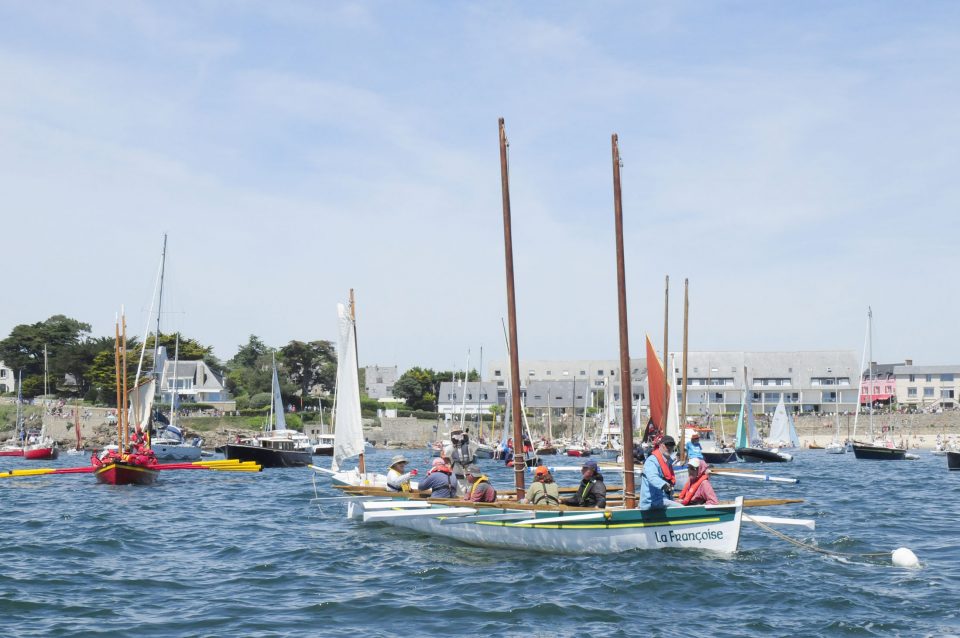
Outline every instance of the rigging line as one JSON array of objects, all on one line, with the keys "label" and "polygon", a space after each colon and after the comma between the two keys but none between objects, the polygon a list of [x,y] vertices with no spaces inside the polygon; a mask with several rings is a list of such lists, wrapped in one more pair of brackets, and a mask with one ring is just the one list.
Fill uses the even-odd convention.
[{"label": "rigging line", "polygon": [[743,513],[742,516],[751,522],[781,539],[796,546],[826,555],[845,558],[854,557],[870,558],[877,557],[885,557],[889,555],[889,552],[851,553],[838,552],[821,548],[798,540],[783,533],[760,521],[750,516],[749,514]]}]

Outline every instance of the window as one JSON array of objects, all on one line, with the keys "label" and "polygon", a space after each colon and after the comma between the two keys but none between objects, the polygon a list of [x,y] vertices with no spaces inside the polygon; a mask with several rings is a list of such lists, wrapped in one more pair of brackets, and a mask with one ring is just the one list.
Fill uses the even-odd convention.
[{"label": "window", "polygon": [[530,377],[535,376],[535,372],[534,370],[530,370],[528,374],[529,374]]},{"label": "window", "polygon": [[954,382],[954,374],[952,373],[945,373],[940,375],[940,380],[943,382]]},{"label": "window", "polygon": [[466,396],[467,400],[472,400],[472,393],[468,393]]},{"label": "window", "polygon": [[583,395],[577,395],[576,399],[578,400],[582,400],[584,398]]},{"label": "window", "polygon": [[723,393],[714,393],[714,402],[721,403],[723,402]]},{"label": "window", "polygon": [[909,377],[909,382],[915,382],[915,376],[914,374],[910,374]]},{"label": "window", "polygon": [[534,395],[534,399],[539,400],[541,399],[541,395]]},{"label": "window", "polygon": [[569,371],[565,370],[561,373],[565,376],[567,376],[569,375]]},{"label": "window", "polygon": [[598,370],[597,372],[597,376],[603,376],[604,373],[603,370]]},{"label": "window", "polygon": [[563,400],[563,396],[561,395],[559,395],[555,397],[555,400],[559,401]]},{"label": "window", "polygon": [[501,376],[501,370],[495,370],[494,372],[494,376]]},{"label": "window", "polygon": [[925,381],[928,382],[932,382],[933,378],[932,380],[933,375],[932,374],[928,374],[926,375],[925,376]]},{"label": "window", "polygon": [[546,376],[548,376],[552,375],[552,371],[548,370],[546,372]]},{"label": "window", "polygon": [[487,400],[488,396],[487,393],[484,393],[480,395],[481,400]]},{"label": "window", "polygon": [[934,395],[934,388],[930,387],[925,387],[924,390],[924,397],[933,397]]},{"label": "window", "polygon": [[941,398],[946,398],[953,399],[954,397],[954,390],[952,389],[942,389],[941,392]]},{"label": "window", "polygon": [[584,370],[580,370],[579,373],[580,376],[586,376],[586,371]]},{"label": "window", "polygon": [[0,368],[0,378],[6,378],[7,374],[7,370],[5,369]]},{"label": "window", "polygon": [[0,393],[5,393],[9,390],[7,390],[7,386],[4,384],[0,384]]},{"label": "window", "polygon": [[504,381],[498,381],[497,384],[498,387],[503,387],[504,385]]},{"label": "window", "polygon": [[909,397],[916,398],[917,396],[917,388],[915,387],[908,387],[907,390],[907,396]]}]

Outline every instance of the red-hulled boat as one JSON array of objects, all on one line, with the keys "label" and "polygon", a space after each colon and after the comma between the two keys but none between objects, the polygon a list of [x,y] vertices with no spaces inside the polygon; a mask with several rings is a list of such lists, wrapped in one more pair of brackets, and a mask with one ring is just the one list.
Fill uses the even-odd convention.
[{"label": "red-hulled boat", "polygon": [[152,485],[157,479],[160,470],[144,465],[109,457],[102,461],[102,465],[94,471],[95,477],[99,483],[115,485]]},{"label": "red-hulled boat", "polygon": [[39,445],[32,445],[23,450],[22,456],[28,460],[49,460],[58,458],[59,454],[59,447],[56,443],[50,444],[45,444]]},{"label": "red-hulled boat", "polygon": [[5,446],[2,448],[0,448],[0,457],[20,457],[24,456],[22,447],[12,446]]}]

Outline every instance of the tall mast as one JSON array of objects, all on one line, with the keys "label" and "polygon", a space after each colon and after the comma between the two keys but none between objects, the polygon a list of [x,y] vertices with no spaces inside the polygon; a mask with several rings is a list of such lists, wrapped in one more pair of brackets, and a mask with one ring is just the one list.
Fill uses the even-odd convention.
[{"label": "tall mast", "polygon": [[664,396],[663,421],[661,425],[661,430],[665,435],[667,426],[670,403],[670,398],[669,394],[670,390],[669,380],[671,376],[666,370],[666,365],[670,362],[668,344],[669,320],[669,275],[665,275],[665,282],[664,322],[664,342],[663,351],[664,373],[664,386],[663,390]]},{"label": "tall mast", "polygon": [[177,332],[175,346],[175,355],[173,371],[173,385],[171,393],[170,408],[170,424],[175,425],[177,404],[176,399],[178,392],[177,382],[178,366],[179,344],[179,332]]},{"label": "tall mast", "polygon": [[129,420],[128,399],[127,373],[128,369],[127,362],[127,339],[125,314],[121,311],[122,339],[122,348],[121,352],[122,364],[122,387],[123,385],[122,400],[123,408],[122,412],[124,416],[123,421],[121,452],[126,451],[129,437]]},{"label": "tall mast", "polygon": [[460,425],[461,432],[463,432],[465,424],[465,409],[468,384],[470,355],[470,350],[468,349],[465,372],[464,375],[461,406]]},{"label": "tall mast", "polygon": [[689,309],[688,292],[688,278],[684,279],[684,322],[682,362],[682,385],[680,415],[680,440],[678,448],[680,452],[680,459],[686,461],[685,442],[686,418],[687,407],[688,369],[688,313]]},{"label": "tall mast", "polygon": [[628,510],[637,507],[637,500],[635,492],[633,453],[632,392],[632,377],[629,358],[628,319],[626,293],[622,211],[620,168],[621,164],[618,143],[618,137],[615,132],[611,137],[613,172],[616,253],[620,350],[622,427],[624,468],[624,505]]},{"label": "tall mast", "polygon": [[872,335],[872,308],[868,306],[868,332],[869,354],[868,395],[870,404],[869,411],[869,423],[871,439],[875,439],[874,431],[873,418],[874,387],[873,370]]},{"label": "tall mast", "polygon": [[48,388],[48,356],[47,345],[45,342],[44,347],[44,399],[46,400],[49,393]]},{"label": "tall mast", "polygon": [[[351,288],[349,294],[349,300],[350,314],[354,340],[355,342],[355,360],[356,368],[359,369],[359,359],[356,326],[355,297],[353,288]],[[361,475],[365,473],[365,456],[363,451],[360,451],[358,458],[358,468]]]},{"label": "tall mast", "polygon": [[122,390],[121,373],[120,350],[120,337],[119,316],[115,321],[115,376],[116,394],[117,416],[117,442],[118,448],[122,450],[122,430],[123,426],[122,413]]},{"label": "tall mast", "polygon": [[478,394],[477,403],[477,430],[478,428],[477,436],[479,442],[483,437],[483,422],[481,414],[481,404],[482,382],[483,347],[481,345],[480,352],[479,376],[477,396]]},{"label": "tall mast", "polygon": [[[523,448],[522,416],[521,412],[518,344],[513,259],[511,213],[508,170],[507,148],[508,144],[505,129],[504,118],[498,118],[499,132],[501,176],[503,219],[505,250],[505,266],[509,330],[509,340],[511,379],[511,395],[514,441],[514,473],[518,500],[523,499],[525,495],[524,482],[525,456],[522,452]],[[521,451],[522,464],[516,462],[518,450]]]},{"label": "tall mast", "polygon": [[165,259],[167,240],[167,233],[163,234],[163,243],[160,274],[158,303],[157,308],[157,320],[155,336],[154,353],[153,357],[154,363],[154,377],[157,381],[156,386],[156,392],[159,392],[160,371],[158,367],[158,361],[160,333],[160,327],[165,268]]}]

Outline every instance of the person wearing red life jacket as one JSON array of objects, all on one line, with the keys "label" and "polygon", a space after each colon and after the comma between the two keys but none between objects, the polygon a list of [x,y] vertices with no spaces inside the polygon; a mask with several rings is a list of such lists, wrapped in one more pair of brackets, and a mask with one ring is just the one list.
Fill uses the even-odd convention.
[{"label": "person wearing red life jacket", "polygon": [[682,505],[717,504],[718,500],[709,480],[708,466],[705,460],[691,457],[688,461],[688,481],[679,495],[678,499]]},{"label": "person wearing red life jacket", "polygon": [[670,435],[660,437],[653,450],[644,462],[641,480],[639,509],[644,510],[662,509],[679,505],[669,498],[677,481],[672,466],[672,455],[676,446],[675,440]]}]

